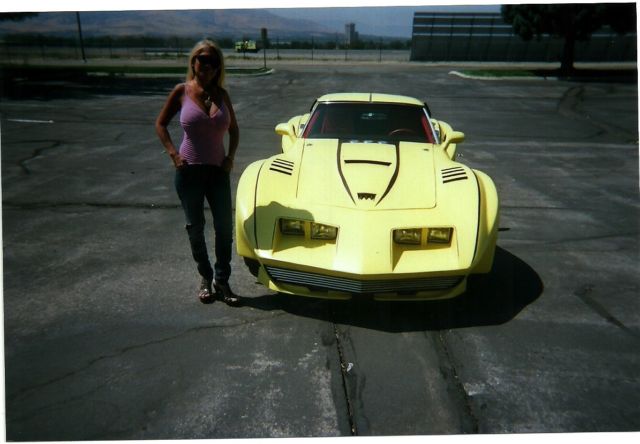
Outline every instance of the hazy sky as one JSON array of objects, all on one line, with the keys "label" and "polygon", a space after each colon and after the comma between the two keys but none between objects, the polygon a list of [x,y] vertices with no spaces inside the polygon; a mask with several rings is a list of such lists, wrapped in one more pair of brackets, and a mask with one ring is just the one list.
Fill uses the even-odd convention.
[{"label": "hazy sky", "polygon": [[275,14],[285,17],[310,20],[323,25],[337,32],[343,33],[345,23],[355,23],[356,29],[360,34],[364,34],[411,38],[413,15],[415,11],[428,12],[500,12],[500,5],[474,5],[472,6],[443,6],[363,7],[319,8],[300,8],[294,9],[286,8],[268,8],[267,10]]},{"label": "hazy sky", "polygon": [[[464,11],[499,12],[499,4],[483,0],[324,0],[321,4],[335,7],[317,8],[318,0],[228,0],[191,0],[187,3],[178,3],[173,0],[57,0],[53,2],[49,0],[22,0],[18,2],[3,2],[0,11],[34,11],[133,10],[156,9],[166,10],[179,9],[253,8],[264,9],[281,16],[292,18],[302,18],[314,21],[337,33],[344,33],[344,25],[351,22],[356,24],[356,30],[362,35],[375,35],[407,38],[411,37],[413,15],[414,11]],[[413,6],[388,6],[399,3]]]}]

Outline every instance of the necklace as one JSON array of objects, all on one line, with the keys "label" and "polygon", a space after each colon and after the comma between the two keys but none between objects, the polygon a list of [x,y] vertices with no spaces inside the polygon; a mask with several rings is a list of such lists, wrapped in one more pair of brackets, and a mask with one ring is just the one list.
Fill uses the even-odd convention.
[{"label": "necklace", "polygon": [[204,86],[201,86],[199,82],[196,81],[196,82],[202,91],[202,93],[201,97],[205,97],[203,101],[206,108],[209,109],[211,106],[213,102],[211,95]]}]

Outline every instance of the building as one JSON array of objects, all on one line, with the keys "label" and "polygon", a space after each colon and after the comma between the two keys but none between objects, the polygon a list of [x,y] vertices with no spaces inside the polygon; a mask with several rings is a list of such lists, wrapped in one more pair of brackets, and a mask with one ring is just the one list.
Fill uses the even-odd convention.
[{"label": "building", "polygon": [[352,45],[352,44],[357,42],[358,40],[358,33],[355,29],[355,24],[353,23],[349,23],[345,25],[345,43],[348,45]]},{"label": "building", "polygon": [[[554,62],[560,60],[564,43],[562,39],[546,35],[526,41],[513,32],[512,26],[504,22],[500,13],[428,13],[416,12],[413,19],[411,60],[420,61],[485,61],[508,62]],[[584,62],[633,61],[637,59],[636,33],[620,36],[607,27],[591,35],[591,40],[576,43],[575,54],[575,61]]]}]

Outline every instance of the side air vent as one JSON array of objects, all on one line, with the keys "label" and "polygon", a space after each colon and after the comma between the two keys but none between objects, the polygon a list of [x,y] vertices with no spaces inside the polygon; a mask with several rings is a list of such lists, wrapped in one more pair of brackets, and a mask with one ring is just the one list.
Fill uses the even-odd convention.
[{"label": "side air vent", "polygon": [[290,161],[282,159],[275,159],[271,164],[269,169],[272,171],[291,176],[294,168],[294,163]]},{"label": "side air vent", "polygon": [[441,170],[442,177],[443,183],[447,183],[462,180],[467,180],[468,178],[464,168],[460,167],[454,167]]}]

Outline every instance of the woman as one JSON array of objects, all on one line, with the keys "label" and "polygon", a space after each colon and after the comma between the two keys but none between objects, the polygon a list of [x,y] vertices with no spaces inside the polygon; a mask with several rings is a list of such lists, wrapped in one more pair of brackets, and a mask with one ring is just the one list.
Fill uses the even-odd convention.
[{"label": "woman", "polygon": [[[195,45],[190,54],[186,82],[177,85],[169,95],[156,121],[155,128],[160,139],[176,168],[175,186],[185,214],[187,231],[193,257],[196,262],[201,281],[198,296],[202,303],[212,303],[215,299],[212,289],[229,305],[238,305],[241,299],[233,293],[227,282],[231,273],[232,215],[230,181],[229,177],[239,140],[239,130],[231,101],[224,87],[224,62],[222,52],[213,41],[203,40]],[[208,201],[212,215],[215,234],[215,264],[212,269],[208,256],[204,232],[204,199]],[[167,128],[171,120],[179,112],[184,135],[179,151],[174,145]],[[224,135],[229,132],[229,149],[225,156]]]}]

